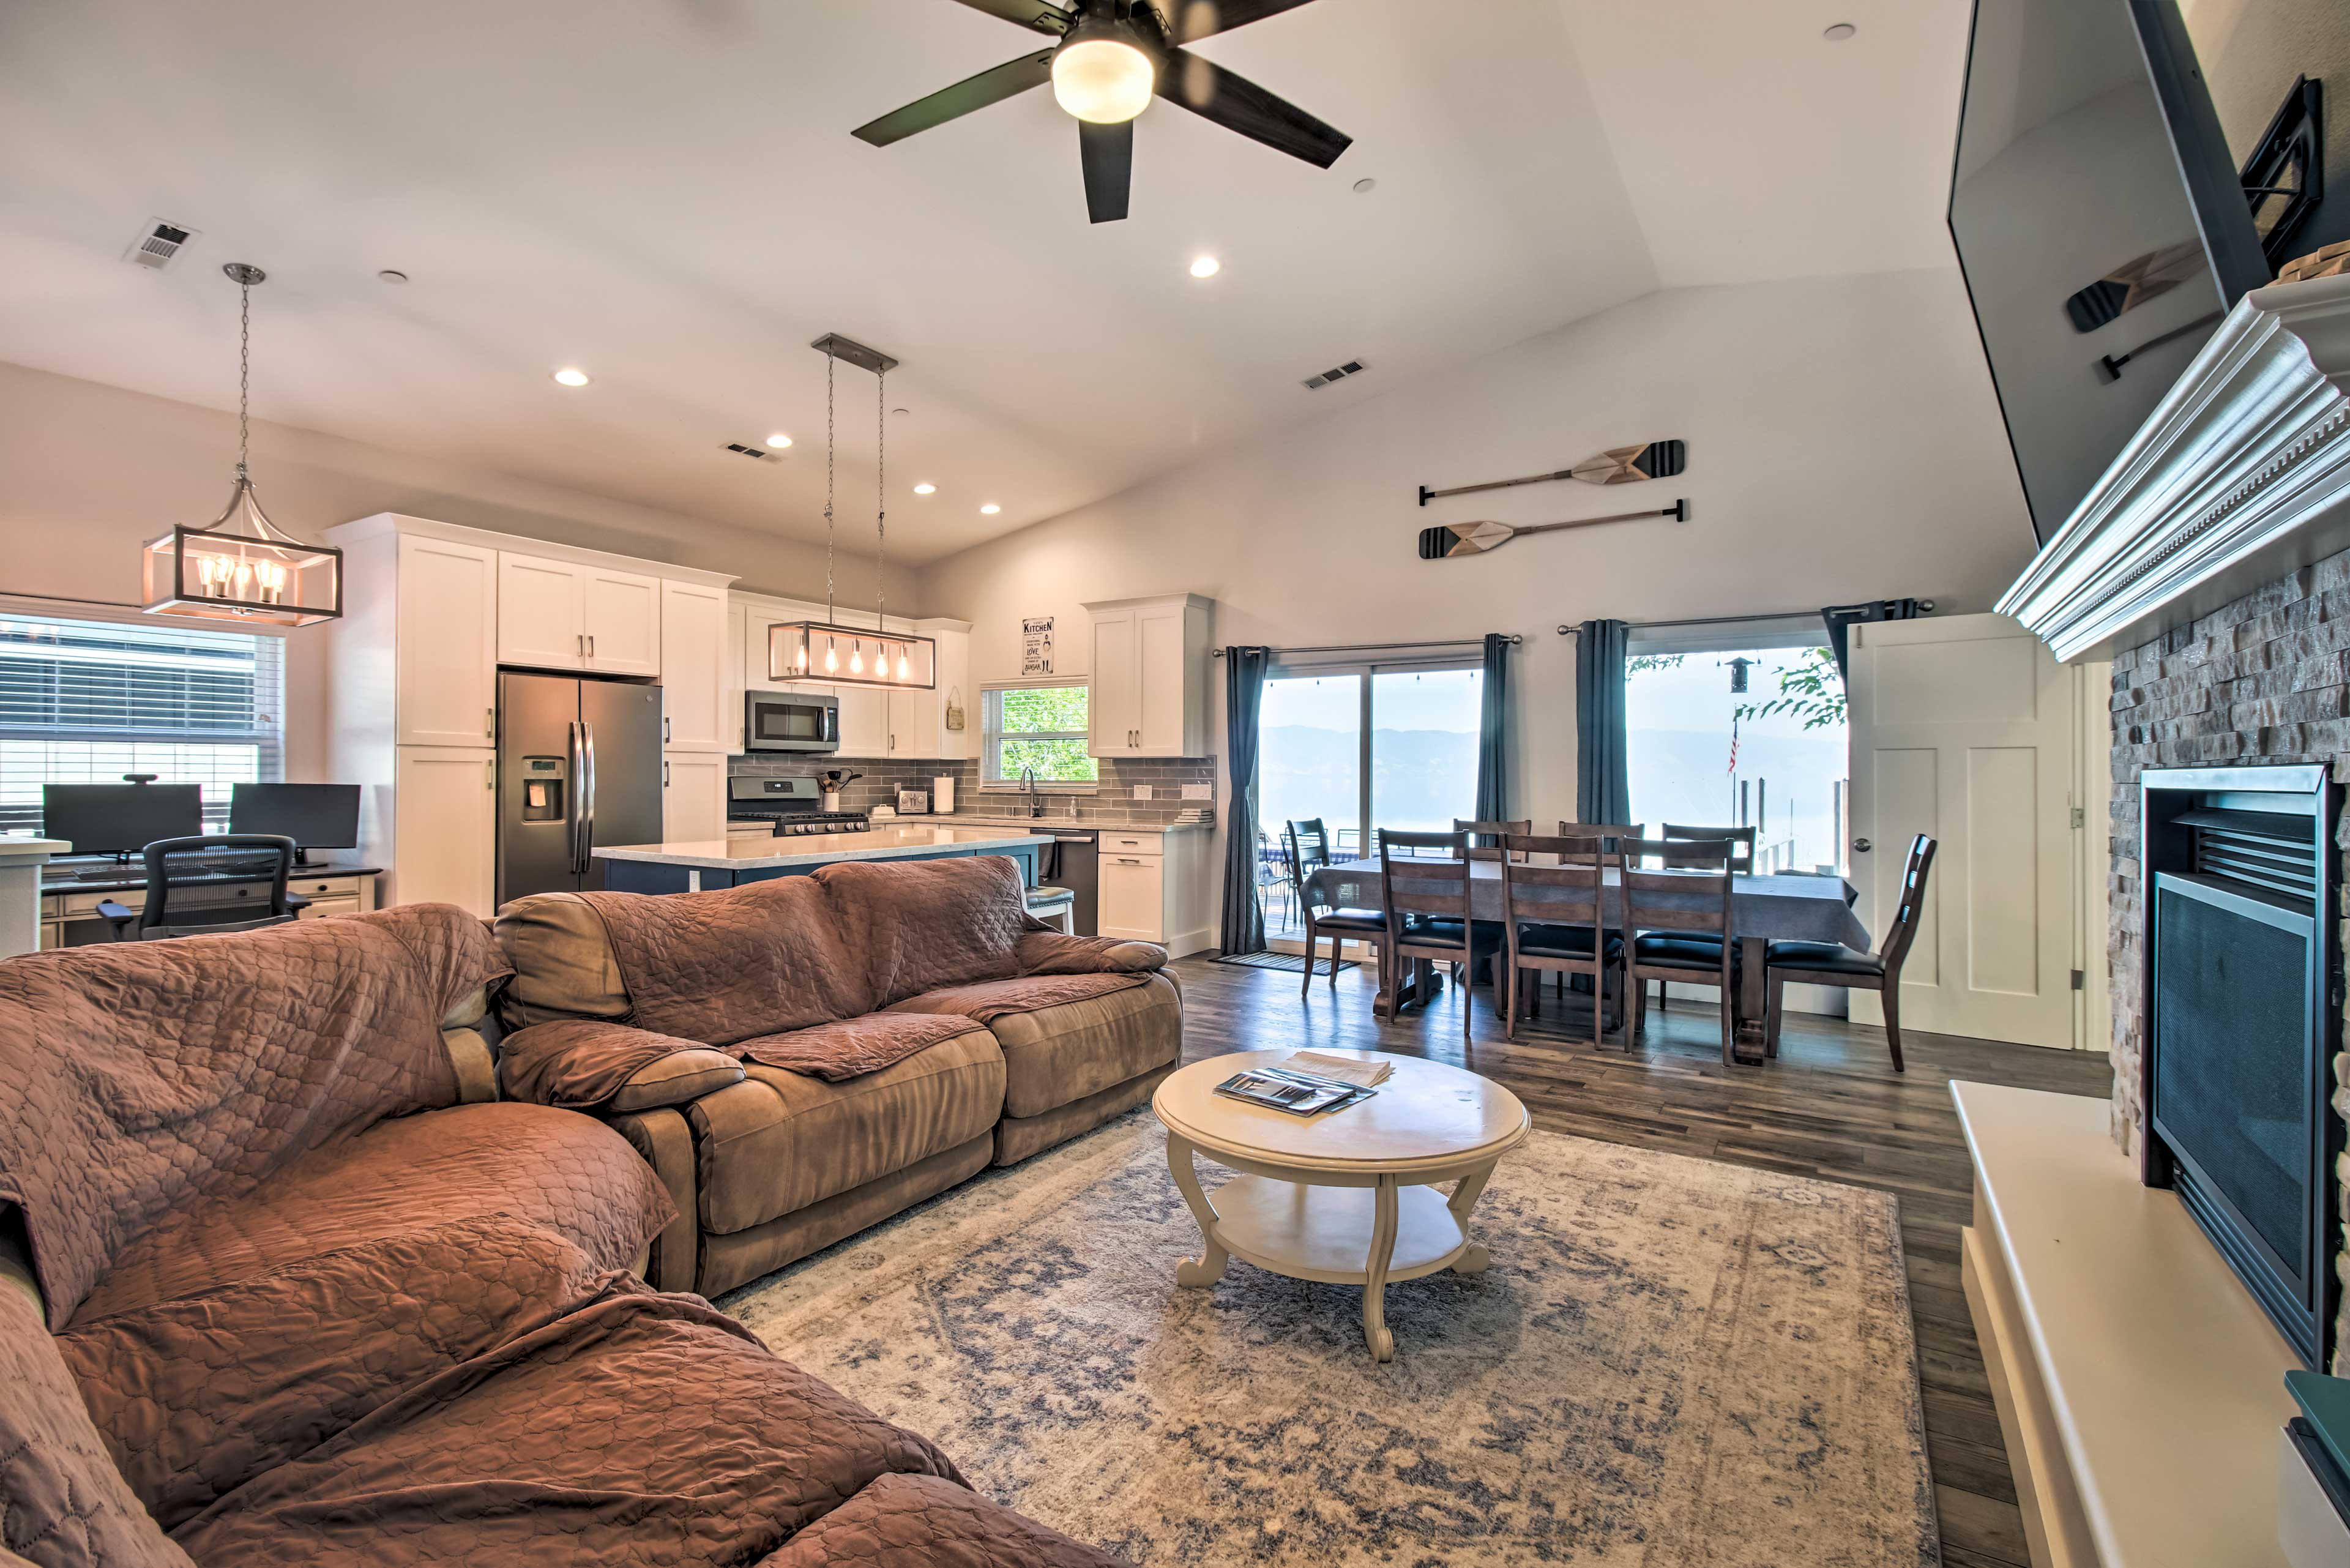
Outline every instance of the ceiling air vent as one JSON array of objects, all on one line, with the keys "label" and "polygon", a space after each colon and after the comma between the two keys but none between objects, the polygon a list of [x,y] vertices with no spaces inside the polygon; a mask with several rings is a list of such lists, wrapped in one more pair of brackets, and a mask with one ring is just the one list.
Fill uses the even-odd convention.
[{"label": "ceiling air vent", "polygon": [[1364,372],[1367,367],[1360,360],[1353,360],[1305,379],[1303,385],[1308,389],[1317,389],[1336,381]]},{"label": "ceiling air vent", "polygon": [[151,220],[133,241],[123,254],[125,260],[146,267],[159,269],[170,263],[184,246],[195,237],[197,231],[159,218]]},{"label": "ceiling air vent", "polygon": [[742,442],[724,442],[723,450],[750,459],[762,461],[770,459],[773,455],[768,449]]}]

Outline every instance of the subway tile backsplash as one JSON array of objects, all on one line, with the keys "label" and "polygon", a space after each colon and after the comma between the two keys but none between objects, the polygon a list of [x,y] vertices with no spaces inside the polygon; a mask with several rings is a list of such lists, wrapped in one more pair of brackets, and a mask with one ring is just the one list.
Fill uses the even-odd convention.
[{"label": "subway tile backsplash", "polygon": [[[928,790],[936,775],[954,776],[958,815],[989,816],[1018,815],[1025,809],[1019,792],[984,791],[978,788],[978,763],[972,760],[881,760],[739,755],[730,759],[729,774],[764,777],[814,776],[835,769],[858,774],[843,791],[846,809],[861,811],[895,803],[900,786]],[[1168,824],[1185,809],[1205,805],[1212,818],[1219,802],[1182,800],[1182,785],[1204,784],[1221,796],[1217,758],[1101,760],[1098,793],[1071,796],[1046,794],[1047,817],[1063,821],[1068,801],[1076,802],[1076,821],[1142,827]],[[1136,784],[1149,784],[1154,797],[1147,802],[1131,798]]]}]

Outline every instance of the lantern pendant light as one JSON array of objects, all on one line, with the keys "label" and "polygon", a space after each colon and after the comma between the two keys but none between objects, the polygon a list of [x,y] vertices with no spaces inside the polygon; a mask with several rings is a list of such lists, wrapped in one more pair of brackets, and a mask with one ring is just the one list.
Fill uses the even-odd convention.
[{"label": "lantern pendant light", "polygon": [[[827,614],[825,619],[777,624],[771,628],[768,678],[778,680],[811,680],[829,686],[916,690],[936,689],[935,640],[889,628],[886,616],[887,373],[899,363],[887,355],[833,333],[813,343],[827,358]],[[844,360],[877,376],[877,591],[872,628],[842,625],[836,608],[834,562],[837,451],[836,428],[836,369]]]},{"label": "lantern pendant light", "polygon": [[342,615],[342,552],[334,546],[308,545],[274,525],[262,509],[249,471],[250,290],[266,278],[263,269],[244,264],[227,264],[222,271],[240,286],[239,451],[231,494],[221,514],[203,527],[175,526],[170,533],[149,542],[143,550],[142,607],[147,613],[295,628],[338,618]]}]

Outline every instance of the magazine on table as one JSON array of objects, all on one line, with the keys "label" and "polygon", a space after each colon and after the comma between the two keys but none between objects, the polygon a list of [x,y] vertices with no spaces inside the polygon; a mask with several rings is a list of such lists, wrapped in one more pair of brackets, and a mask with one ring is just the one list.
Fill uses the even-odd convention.
[{"label": "magazine on table", "polygon": [[1293,1053],[1276,1065],[1292,1073],[1367,1087],[1377,1087],[1393,1073],[1393,1064],[1384,1059],[1367,1060],[1306,1050]]},{"label": "magazine on table", "polygon": [[1370,1087],[1292,1072],[1280,1067],[1263,1067],[1238,1072],[1217,1086],[1215,1094],[1293,1115],[1308,1116],[1346,1106],[1378,1092]]}]

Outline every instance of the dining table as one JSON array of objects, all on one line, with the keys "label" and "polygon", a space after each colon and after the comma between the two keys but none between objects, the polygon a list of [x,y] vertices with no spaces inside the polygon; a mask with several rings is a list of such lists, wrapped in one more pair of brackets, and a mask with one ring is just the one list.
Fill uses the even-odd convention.
[{"label": "dining table", "polygon": [[[1766,944],[1773,940],[1828,941],[1864,950],[1869,947],[1868,932],[1853,910],[1857,890],[1837,875],[1775,874],[1734,876],[1731,901],[1731,938],[1741,944],[1739,983],[1733,1011],[1735,1059],[1752,1064],[1765,1059]],[[1309,895],[1320,905],[1367,909],[1385,908],[1382,863],[1373,859],[1336,862],[1314,869],[1308,879]],[[1375,1008],[1383,1016],[1393,1016],[1403,1006],[1430,999],[1433,980],[1429,965],[1382,964]],[[1471,861],[1470,911],[1471,919],[1499,925],[1504,917],[1502,866],[1493,859]],[[1624,909],[1618,869],[1611,866],[1604,871],[1603,917],[1611,929],[1622,929]],[[1692,891],[1686,904],[1692,909],[1718,909],[1718,893]],[[1643,901],[1669,908],[1679,901],[1670,893],[1643,893]],[[1692,882],[1711,880],[1704,873],[1691,871]]]}]

